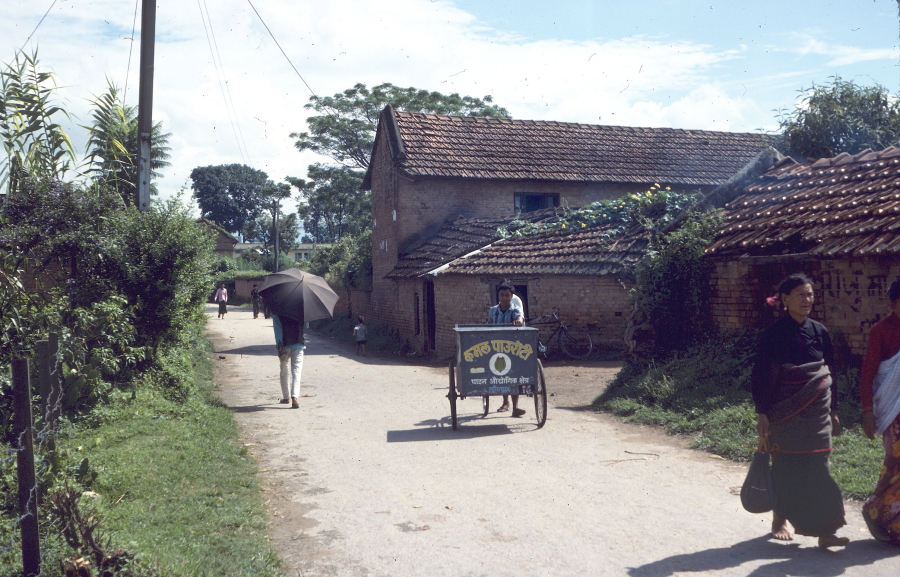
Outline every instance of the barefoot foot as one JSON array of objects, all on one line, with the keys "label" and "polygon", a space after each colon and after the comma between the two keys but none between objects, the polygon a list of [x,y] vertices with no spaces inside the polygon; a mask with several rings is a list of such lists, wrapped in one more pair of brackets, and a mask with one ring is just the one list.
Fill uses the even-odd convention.
[{"label": "barefoot foot", "polygon": [[831,547],[844,547],[850,543],[849,538],[843,537],[837,537],[834,533],[829,535],[824,535],[819,537],[818,546],[823,549],[827,549]]},{"label": "barefoot foot", "polygon": [[778,540],[784,540],[786,541],[793,540],[793,534],[788,527],[788,523],[787,519],[774,514],[772,525],[772,537]]}]

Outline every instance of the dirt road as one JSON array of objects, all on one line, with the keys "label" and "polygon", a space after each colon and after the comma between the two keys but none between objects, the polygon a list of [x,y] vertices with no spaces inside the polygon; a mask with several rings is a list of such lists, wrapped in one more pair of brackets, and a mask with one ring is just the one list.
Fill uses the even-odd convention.
[{"label": "dirt road", "polygon": [[279,404],[278,368],[270,320],[253,320],[251,312],[233,309],[220,321],[209,307],[208,333],[216,348],[217,377],[223,400],[234,409],[246,444],[258,462],[272,516],[271,537],[285,559],[286,575],[321,576],[618,576],[660,577],[698,572],[718,576],[836,576],[895,577],[900,571],[900,551],[874,542],[865,531],[857,504],[847,503],[849,525],[839,533],[854,540],[846,549],[826,552],[817,549],[813,538],[800,537],[787,544],[767,539],[768,516],[744,513],[735,494],[746,468],[717,459],[649,429],[627,425],[584,408],[615,370],[606,366],[550,366],[547,371],[550,408],[546,427],[536,430],[533,404],[521,420],[497,413],[480,418],[481,400],[468,399],[459,403],[462,425],[456,432],[450,428],[446,369],[409,364],[391,357],[356,357],[352,348],[310,333],[298,411]]}]

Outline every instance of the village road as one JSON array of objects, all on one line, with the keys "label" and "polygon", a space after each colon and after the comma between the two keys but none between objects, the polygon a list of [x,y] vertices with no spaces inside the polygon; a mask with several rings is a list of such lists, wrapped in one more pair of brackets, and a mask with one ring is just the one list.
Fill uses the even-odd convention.
[{"label": "village road", "polygon": [[312,333],[308,336],[299,411],[281,405],[271,320],[253,319],[251,312],[233,307],[222,321],[209,306],[208,334],[213,342],[221,398],[235,411],[244,442],[258,463],[272,520],[270,536],[285,560],[286,576],[614,576],[659,577],[700,573],[711,576],[835,576],[896,577],[900,571],[900,550],[874,542],[864,528],[857,503],[847,503],[849,525],[839,533],[854,540],[845,550],[820,551],[812,538],[800,537],[787,544],[767,539],[768,515],[752,515],[742,511],[735,489],[741,484],[746,467],[709,457],[651,429],[627,425],[583,407],[602,386],[588,368],[549,367],[548,391],[582,389],[584,402],[572,403],[572,394],[551,397],[548,421],[542,430],[535,427],[533,403],[524,418],[515,419],[502,412],[480,418],[480,399],[460,401],[462,424],[457,432],[450,428],[447,369],[406,363],[393,357],[355,357],[353,348]]}]

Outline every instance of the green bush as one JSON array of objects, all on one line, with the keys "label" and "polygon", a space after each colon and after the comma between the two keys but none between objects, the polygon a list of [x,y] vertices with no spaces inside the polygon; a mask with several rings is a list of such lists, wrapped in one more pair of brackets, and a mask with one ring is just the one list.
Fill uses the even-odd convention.
[{"label": "green bush", "polygon": [[698,336],[711,334],[711,319],[708,313],[708,275],[711,265],[704,252],[711,242],[720,220],[714,213],[692,214],[673,232],[652,235],[648,248],[635,269],[635,287],[632,293],[635,305],[648,316],[656,334],[656,355],[664,356],[674,351],[682,351],[694,344]]}]

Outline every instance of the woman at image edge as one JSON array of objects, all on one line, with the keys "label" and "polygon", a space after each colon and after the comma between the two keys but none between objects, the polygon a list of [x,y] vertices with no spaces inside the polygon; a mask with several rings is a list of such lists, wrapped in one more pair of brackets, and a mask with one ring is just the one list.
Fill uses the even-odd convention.
[{"label": "woman at image edge", "polygon": [[836,410],[836,392],[828,366],[833,363],[833,351],[829,334],[823,325],[808,318],[814,301],[812,281],[803,274],[794,274],[783,280],[778,288],[778,297],[788,313],[763,331],[758,344],[756,358],[751,377],[752,393],[758,416],[757,429],[761,439],[767,438],[773,456],[772,479],[778,503],[773,513],[772,536],[780,540],[794,539],[789,523],[797,534],[818,537],[818,545],[823,548],[847,545],[849,539],[836,537],[836,530],[845,524],[843,503],[840,490],[830,475],[829,462],[832,435],[838,431],[839,422]]},{"label": "woman at image edge", "polygon": [[888,291],[888,303],[891,314],[874,325],[871,330],[860,379],[860,394],[863,411],[863,429],[868,438],[873,439],[878,435],[882,436],[884,451],[884,463],[875,490],[863,506],[863,515],[871,533],[878,540],[900,546],[900,353],[900,280],[899,276],[891,285]]}]

